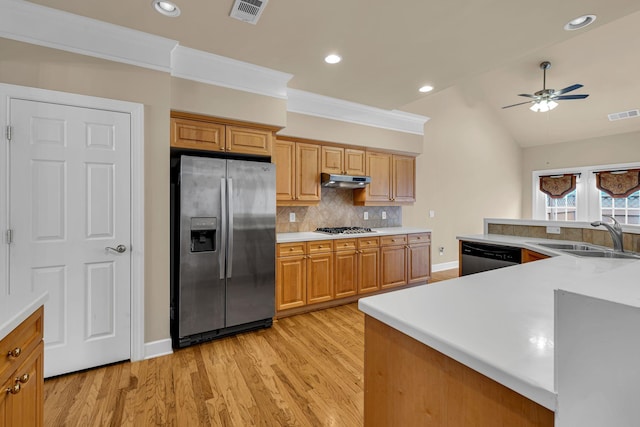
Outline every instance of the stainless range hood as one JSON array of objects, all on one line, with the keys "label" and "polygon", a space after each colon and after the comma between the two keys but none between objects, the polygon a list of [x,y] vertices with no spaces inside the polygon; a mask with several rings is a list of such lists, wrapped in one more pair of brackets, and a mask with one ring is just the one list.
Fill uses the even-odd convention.
[{"label": "stainless range hood", "polygon": [[355,176],[321,173],[321,185],[325,187],[336,188],[346,188],[350,189],[363,188],[371,182],[371,178],[368,176]]}]

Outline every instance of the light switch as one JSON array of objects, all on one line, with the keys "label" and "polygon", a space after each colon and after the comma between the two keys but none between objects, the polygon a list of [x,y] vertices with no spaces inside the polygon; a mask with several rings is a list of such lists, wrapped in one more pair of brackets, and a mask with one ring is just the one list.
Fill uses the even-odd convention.
[{"label": "light switch", "polygon": [[430,218],[434,218],[435,216],[435,211],[433,210],[429,210],[429,216]]}]

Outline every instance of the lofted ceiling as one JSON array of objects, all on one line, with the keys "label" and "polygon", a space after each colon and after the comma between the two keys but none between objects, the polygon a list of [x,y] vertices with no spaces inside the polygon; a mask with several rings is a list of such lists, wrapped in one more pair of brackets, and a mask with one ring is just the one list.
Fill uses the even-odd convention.
[{"label": "lofted ceiling", "polygon": [[[512,0],[406,0],[394,2],[386,0],[322,0],[270,0],[256,26],[229,17],[234,0],[175,0],[182,12],[178,18],[163,17],[153,9],[150,0],[113,0],[102,2],[94,0],[32,0],[38,4],[176,40],[184,46],[293,74],[288,87],[389,110],[395,109],[429,116],[438,93],[455,86],[491,109],[522,147],[540,145],[622,133],[640,131],[640,118],[609,122],[606,114],[640,108],[640,3],[636,0],[539,0],[535,2],[516,2]],[[578,82],[585,86],[574,93],[587,93],[591,96],[584,100],[562,101],[559,107],[548,113],[533,113],[525,105],[503,110],[502,106],[527,100],[516,94],[534,92],[542,88],[542,73],[537,64],[544,60],[551,61],[552,67],[547,74],[547,87],[559,89]],[[570,20],[584,14],[598,15],[596,21],[585,29],[568,32],[562,28]],[[332,52],[341,54],[343,61],[336,65],[324,64],[323,57]],[[416,90],[424,84],[434,85],[435,90],[427,95]]]}]

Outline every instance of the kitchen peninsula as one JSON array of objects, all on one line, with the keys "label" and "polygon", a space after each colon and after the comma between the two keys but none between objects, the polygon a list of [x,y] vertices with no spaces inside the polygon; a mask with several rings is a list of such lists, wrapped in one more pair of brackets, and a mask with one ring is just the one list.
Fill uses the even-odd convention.
[{"label": "kitchen peninsula", "polygon": [[512,236],[480,235],[475,240],[514,245],[552,256],[547,259],[361,299],[358,306],[365,314],[365,425],[394,425],[401,419],[404,425],[547,426],[567,426],[636,425],[639,411],[629,396],[637,396],[640,391],[640,374],[637,367],[640,349],[637,327],[640,323],[640,261],[631,259],[593,259],[561,254],[535,244],[539,239]]}]

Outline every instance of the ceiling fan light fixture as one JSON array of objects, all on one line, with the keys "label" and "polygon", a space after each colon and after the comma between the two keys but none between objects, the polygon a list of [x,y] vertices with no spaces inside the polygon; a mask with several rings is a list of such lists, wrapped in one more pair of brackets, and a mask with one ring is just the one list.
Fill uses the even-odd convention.
[{"label": "ceiling fan light fixture", "polygon": [[535,102],[529,109],[535,112],[547,112],[551,110],[552,110],[558,106],[558,105],[559,104],[552,100],[542,100]]},{"label": "ceiling fan light fixture", "polygon": [[175,17],[179,16],[181,12],[177,5],[170,1],[164,0],[153,0],[152,5],[156,11],[163,15],[171,17]]},{"label": "ceiling fan light fixture", "polygon": [[589,25],[595,21],[596,17],[595,15],[584,15],[571,20],[563,27],[567,31],[571,31],[580,29],[585,27]]}]

